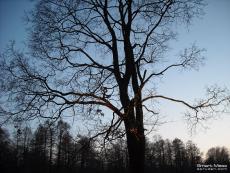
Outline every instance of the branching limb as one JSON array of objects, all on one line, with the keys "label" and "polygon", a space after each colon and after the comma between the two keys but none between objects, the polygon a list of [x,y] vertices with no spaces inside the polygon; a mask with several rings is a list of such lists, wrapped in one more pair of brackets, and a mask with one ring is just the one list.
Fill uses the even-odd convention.
[{"label": "branching limb", "polygon": [[187,107],[190,111],[186,113],[186,115],[189,119],[193,119],[196,124],[202,120],[205,120],[213,117],[215,114],[220,113],[225,113],[229,111],[230,107],[230,97],[229,90],[225,88],[226,89],[222,89],[216,86],[211,86],[213,87],[207,88],[207,97],[206,99],[202,99],[198,101],[194,104],[191,104],[183,100],[173,98],[161,95],[154,95],[148,96],[142,100],[145,102],[152,99],[159,99],[168,100],[177,103],[179,103]]}]

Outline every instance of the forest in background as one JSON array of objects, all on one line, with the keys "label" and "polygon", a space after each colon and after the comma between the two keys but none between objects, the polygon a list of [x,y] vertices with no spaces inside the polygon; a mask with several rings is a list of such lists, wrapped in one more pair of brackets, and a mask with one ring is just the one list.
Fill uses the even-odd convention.
[{"label": "forest in background", "polygon": [[[128,153],[125,139],[121,138],[105,143],[90,139],[86,136],[72,136],[70,130],[70,125],[62,120],[60,120],[54,124],[47,121],[39,125],[34,131],[29,127],[20,128],[16,126],[15,131],[11,136],[6,129],[0,128],[0,164],[1,172],[6,173],[12,172],[35,173],[60,173],[64,172],[73,173],[71,172],[87,173],[91,172],[98,173],[124,173],[128,172]],[[166,173],[169,172],[197,172],[196,164],[222,164],[230,166],[230,157],[228,149],[225,147],[214,147],[208,150],[206,154],[201,153],[199,148],[192,141],[188,141],[185,143],[176,137],[175,140],[163,139],[159,136],[152,140],[150,139],[146,140],[145,169],[146,172]]]}]

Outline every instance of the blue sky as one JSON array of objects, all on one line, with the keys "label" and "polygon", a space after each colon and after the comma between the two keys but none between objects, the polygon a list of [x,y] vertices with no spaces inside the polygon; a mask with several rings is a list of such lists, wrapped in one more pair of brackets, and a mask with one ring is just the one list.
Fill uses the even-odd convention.
[{"label": "blue sky", "polygon": [[[208,4],[205,8],[205,15],[200,19],[195,19],[189,28],[183,27],[178,27],[178,40],[171,45],[172,51],[169,55],[174,55],[179,51],[195,42],[199,46],[207,50],[204,55],[207,59],[205,62],[205,66],[203,66],[197,71],[171,71],[162,79],[158,85],[159,92],[166,95],[190,101],[203,96],[205,87],[211,85],[216,84],[220,86],[224,86],[230,88],[230,9],[230,0],[207,0]],[[167,103],[161,105],[163,115],[167,116],[166,120],[171,122],[159,127],[157,133],[161,134],[164,138],[172,139],[178,137],[184,140],[192,139],[200,147],[202,151],[206,151],[210,147],[219,145],[222,146],[224,145],[230,148],[230,120],[230,115],[225,114],[215,120],[207,122],[206,125],[210,128],[206,130],[202,129],[198,129],[197,133],[191,136],[188,131],[186,123],[183,119],[183,108],[178,105]],[[15,40],[17,46],[23,49],[24,47],[23,42],[25,42],[27,37],[25,21],[23,22],[24,11],[26,11],[32,8],[34,3],[28,0],[0,0],[0,53],[4,48],[9,40]]]},{"label": "blue sky", "polygon": [[[205,10],[205,14],[202,19],[196,19],[189,28],[178,28],[178,41],[174,42],[172,47],[176,52],[184,47],[191,45],[194,41],[199,47],[207,49],[204,54],[206,58],[205,65],[200,68],[199,71],[187,71],[183,72],[173,71],[167,74],[158,88],[163,93],[170,96],[180,98],[186,100],[191,101],[197,98],[201,98],[204,94],[205,87],[215,84],[224,87],[230,88],[230,13],[230,0],[209,0]],[[224,145],[230,148],[230,115],[224,114],[220,117],[206,123],[204,124],[208,127],[207,131],[201,128],[197,128],[197,133],[191,136],[188,131],[186,122],[183,121],[182,108],[178,105],[165,103],[161,106],[164,114],[167,116],[167,120],[172,121],[172,123],[165,124],[158,128],[158,133],[160,134],[165,138],[173,138],[177,136],[185,140],[191,139],[204,151],[213,146]],[[172,54],[175,54],[174,50]]]},{"label": "blue sky", "polygon": [[10,40],[14,40],[17,42],[17,46],[20,46],[20,48],[23,48],[23,42],[25,42],[27,37],[26,28],[26,22],[22,19],[26,16],[24,12],[32,8],[34,3],[33,3],[29,0],[0,0],[0,50],[1,52],[9,41]]}]

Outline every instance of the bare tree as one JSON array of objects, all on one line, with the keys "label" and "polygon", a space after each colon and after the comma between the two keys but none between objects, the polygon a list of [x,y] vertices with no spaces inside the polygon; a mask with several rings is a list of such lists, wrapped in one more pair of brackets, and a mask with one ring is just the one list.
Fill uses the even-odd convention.
[{"label": "bare tree", "polygon": [[[81,114],[83,120],[92,121],[99,126],[95,127],[95,133],[92,137],[101,135],[107,140],[117,132],[120,125],[124,125],[128,148],[130,171],[134,173],[143,172],[145,156],[145,138],[144,117],[151,115],[156,118],[157,113],[155,108],[149,104],[151,100],[162,99],[182,104],[188,108],[187,118],[196,123],[207,118],[214,113],[225,110],[230,100],[226,90],[217,87],[209,88],[207,98],[192,104],[182,100],[165,96],[158,93],[153,89],[152,84],[156,78],[161,76],[173,68],[182,68],[187,69],[198,68],[203,59],[201,55],[202,51],[194,45],[190,48],[184,50],[178,57],[172,58],[171,64],[161,64],[164,54],[168,49],[168,42],[175,38],[176,33],[172,29],[175,25],[183,23],[189,24],[193,17],[201,15],[204,4],[202,0],[115,0],[111,1],[105,0],[39,0],[35,9],[29,17],[32,26],[29,46],[33,52],[29,56],[12,49],[1,56],[1,88],[4,92],[0,111],[5,118],[3,122],[14,120],[18,121],[29,120],[39,117],[57,120],[60,116]],[[106,114],[108,122],[101,122]]]},{"label": "bare tree", "polygon": [[213,147],[211,148],[210,148],[206,154],[206,158],[205,163],[212,164],[218,163],[219,164],[229,164],[230,162],[230,157],[228,149],[225,147]]},{"label": "bare tree", "polygon": [[186,152],[184,144],[180,139],[176,138],[172,141],[173,154],[173,158],[174,164],[176,168],[176,169],[180,170],[184,168],[186,163],[185,164],[186,160]]},{"label": "bare tree", "polygon": [[196,164],[201,163],[201,154],[199,149],[190,139],[188,142],[187,140],[186,147],[186,151],[188,163],[188,166],[193,168],[194,169]]},{"label": "bare tree", "polygon": [[69,139],[71,138],[69,134],[69,131],[70,127],[68,123],[64,122],[61,120],[60,120],[57,125],[57,166],[61,168],[62,165],[65,165],[66,160],[65,156],[67,153],[65,149],[67,144],[68,145],[69,144],[71,140]]}]

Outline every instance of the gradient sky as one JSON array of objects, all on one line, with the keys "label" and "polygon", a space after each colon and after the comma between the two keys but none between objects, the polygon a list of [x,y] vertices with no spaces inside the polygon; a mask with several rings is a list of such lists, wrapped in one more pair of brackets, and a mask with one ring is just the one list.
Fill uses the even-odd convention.
[{"label": "gradient sky", "polygon": [[[230,88],[230,0],[207,0],[208,4],[205,8],[205,15],[200,19],[196,19],[189,28],[178,28],[178,41],[174,41],[171,47],[173,51],[168,55],[174,55],[179,51],[195,42],[199,46],[206,49],[205,57],[207,58],[205,66],[201,67],[199,71],[184,71],[186,72],[171,71],[164,77],[158,85],[159,92],[168,96],[174,97],[190,101],[203,96],[205,87],[211,85],[216,84]],[[177,137],[185,141],[191,139],[200,147],[202,151],[207,151],[208,148],[219,145],[230,148],[230,115],[225,114],[215,120],[207,122],[205,125],[210,128],[206,130],[199,128],[197,129],[197,133],[192,135],[189,132],[188,127],[183,119],[182,109],[180,105],[177,105],[166,102],[161,105],[163,115],[167,116],[166,120],[170,122],[160,126],[155,134],[159,134],[164,138],[172,139]],[[27,36],[25,22],[23,22],[24,11],[26,11],[32,8],[34,3],[28,0],[0,0],[0,52],[2,52],[9,40],[15,40],[19,48],[23,49]]]},{"label": "gradient sky", "polygon": [[[206,49],[205,57],[206,57],[205,65],[198,71],[194,71],[178,72],[178,71],[167,73],[166,78],[159,87],[160,90],[167,95],[172,96],[186,100],[191,101],[204,95],[205,87],[216,84],[230,89],[230,14],[230,0],[208,0],[208,5],[205,9],[205,14],[202,19],[196,19],[189,28],[189,30],[185,28],[178,31],[179,34],[178,41],[174,43],[172,48],[177,51],[189,45],[194,42],[200,47]],[[171,138],[178,137],[185,140],[192,139],[200,147],[202,151],[207,151],[208,148],[215,146],[222,146],[224,145],[230,149],[230,115],[225,114],[216,120],[210,121],[204,124],[210,129],[205,130],[201,128],[197,128],[197,133],[191,136],[186,128],[188,127],[185,121],[183,121],[183,116],[181,113],[181,107],[178,105],[166,103],[162,107],[167,107],[164,111],[168,119],[174,122],[162,125],[159,129],[158,133],[162,135],[165,138]]]}]

